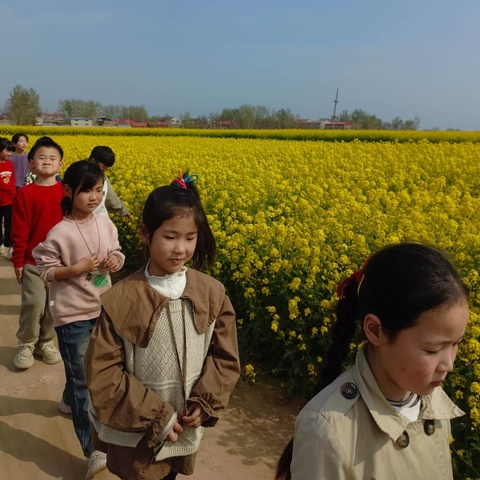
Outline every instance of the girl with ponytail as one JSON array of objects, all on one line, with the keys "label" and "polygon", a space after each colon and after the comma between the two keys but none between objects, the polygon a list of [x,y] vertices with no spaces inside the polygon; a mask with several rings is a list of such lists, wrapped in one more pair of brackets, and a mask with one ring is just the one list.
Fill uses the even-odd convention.
[{"label": "girl with ponytail", "polygon": [[[317,395],[306,405],[297,418],[294,437],[285,450],[278,464],[276,480],[339,480],[429,478],[453,479],[449,447],[450,433],[450,420],[464,414],[449,399],[441,387],[453,364],[468,321],[468,291],[455,269],[444,253],[435,248],[417,243],[402,243],[383,248],[371,257],[360,270],[345,280],[338,288],[339,300],[336,311],[337,321],[332,332],[332,345],[328,354]],[[357,354],[355,364],[342,374],[342,365],[346,359],[358,327],[364,333],[365,345]]]},{"label": "girl with ponytail", "polygon": [[32,251],[41,279],[47,283],[49,288],[48,303],[65,369],[66,385],[59,408],[62,412],[71,414],[75,431],[87,461],[86,479],[90,480],[99,471],[106,468],[106,455],[93,447],[88,410],[89,401],[84,369],[84,359],[91,332],[101,311],[100,295],[111,288],[110,272],[118,272],[123,265],[125,256],[120,252],[117,229],[108,216],[95,216],[94,211],[102,200],[104,175],[99,166],[87,161],[79,161],[72,164],[66,169],[63,180],[64,194],[61,205],[65,217],[49,231],[46,239]]}]

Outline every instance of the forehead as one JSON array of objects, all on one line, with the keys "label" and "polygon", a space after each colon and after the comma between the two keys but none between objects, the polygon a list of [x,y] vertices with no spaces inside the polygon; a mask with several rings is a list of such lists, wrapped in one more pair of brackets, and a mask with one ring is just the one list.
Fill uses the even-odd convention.
[{"label": "forehead", "polygon": [[416,324],[409,329],[400,331],[400,334],[404,333],[409,336],[417,340],[426,341],[430,343],[447,343],[456,341],[464,335],[469,317],[469,309],[466,301],[460,301],[453,305],[430,310],[420,315]]},{"label": "forehead", "polygon": [[60,159],[60,154],[58,150],[56,148],[47,146],[42,146],[37,149],[34,155],[33,161],[34,160],[41,156],[55,157],[59,159]]},{"label": "forehead", "polygon": [[160,228],[164,231],[168,230],[169,231],[175,231],[186,230],[192,232],[197,230],[197,228],[193,214],[186,214],[184,215],[176,215],[173,217],[164,221]]}]

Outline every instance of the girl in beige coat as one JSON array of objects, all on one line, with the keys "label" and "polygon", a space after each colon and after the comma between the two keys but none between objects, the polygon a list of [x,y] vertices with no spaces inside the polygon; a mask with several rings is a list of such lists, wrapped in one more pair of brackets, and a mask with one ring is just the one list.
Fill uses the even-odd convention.
[{"label": "girl in beige coat", "polygon": [[[463,414],[448,398],[441,388],[448,372],[452,370],[459,343],[463,337],[468,320],[467,289],[446,256],[436,249],[419,244],[404,243],[384,248],[371,257],[360,270],[345,280],[338,289],[337,321],[332,333],[333,343],[326,362],[321,390],[301,411],[296,422],[294,439],[287,447],[279,462],[276,480],[307,480],[416,479],[453,479],[449,447],[450,420]],[[361,324],[366,341],[365,347],[357,353],[355,365],[341,374],[342,364],[346,359],[355,335],[357,322]]]}]

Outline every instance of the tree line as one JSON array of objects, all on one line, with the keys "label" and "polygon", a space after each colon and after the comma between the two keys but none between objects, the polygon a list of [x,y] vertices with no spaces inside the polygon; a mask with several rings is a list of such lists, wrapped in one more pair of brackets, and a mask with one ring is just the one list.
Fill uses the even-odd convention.
[{"label": "tree line", "polygon": [[[188,111],[180,115],[181,125],[186,128],[204,128],[221,126],[223,121],[233,128],[258,129],[285,129],[298,128],[302,126],[301,118],[289,109],[274,110],[264,106],[248,105],[244,104],[237,108],[225,108],[219,113],[212,113],[193,118]],[[149,116],[144,106],[103,105],[97,101],[71,98],[59,100],[57,108],[59,113],[65,114],[67,118],[80,117],[90,118],[95,121],[101,117],[113,120],[126,119],[138,122],[158,122],[162,117],[156,116]],[[40,98],[37,92],[32,88],[27,89],[20,85],[16,85],[11,91],[9,97],[5,103],[3,112],[15,125],[35,125],[35,118],[41,115]],[[335,122],[351,122],[354,128],[365,129],[418,130],[421,121],[417,116],[412,120],[406,120],[396,117],[389,122],[385,122],[381,119],[360,109],[356,109],[350,113],[345,110],[331,120]],[[167,114],[163,117],[171,117]]]}]

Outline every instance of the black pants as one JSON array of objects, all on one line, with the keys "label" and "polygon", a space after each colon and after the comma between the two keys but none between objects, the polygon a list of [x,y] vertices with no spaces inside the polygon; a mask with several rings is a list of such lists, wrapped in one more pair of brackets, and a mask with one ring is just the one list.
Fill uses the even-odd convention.
[{"label": "black pants", "polygon": [[175,472],[170,472],[167,476],[162,479],[163,480],[175,480],[178,474]]},{"label": "black pants", "polygon": [[0,245],[4,245],[6,247],[11,247],[12,243],[10,237],[11,232],[12,216],[12,204],[5,206],[0,206]]}]

